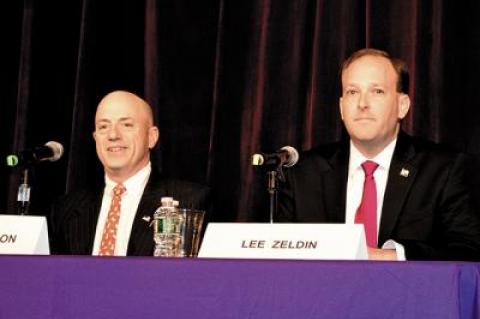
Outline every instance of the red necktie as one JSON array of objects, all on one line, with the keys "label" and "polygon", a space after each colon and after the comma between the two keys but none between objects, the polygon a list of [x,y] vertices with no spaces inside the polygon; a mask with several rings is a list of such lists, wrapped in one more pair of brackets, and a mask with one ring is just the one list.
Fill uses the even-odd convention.
[{"label": "red necktie", "polygon": [[111,203],[106,222],[103,230],[102,239],[100,245],[99,256],[110,256],[114,255],[116,238],[117,229],[120,216],[120,212],[121,196],[125,192],[126,188],[121,184],[117,184],[113,189],[113,194]]},{"label": "red necktie", "polygon": [[361,202],[355,217],[355,223],[364,224],[367,246],[372,247],[377,247],[377,196],[375,180],[373,175],[378,166],[378,164],[372,161],[366,161],[361,165],[365,174],[364,188]]}]

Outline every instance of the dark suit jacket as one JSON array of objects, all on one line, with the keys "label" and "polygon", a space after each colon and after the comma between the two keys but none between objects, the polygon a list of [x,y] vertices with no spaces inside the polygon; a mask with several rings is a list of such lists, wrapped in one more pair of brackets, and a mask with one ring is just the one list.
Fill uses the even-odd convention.
[{"label": "dark suit jacket", "polygon": [[[85,190],[74,192],[63,197],[54,204],[49,219],[49,233],[51,250],[52,254],[62,254],[91,255],[94,241],[97,222],[103,195],[103,188],[96,190]],[[153,230],[143,218],[145,216],[152,218],[154,213],[159,206],[161,197],[170,195],[180,202],[181,207],[200,209],[204,210],[208,208],[208,188],[194,183],[165,179],[152,170],[150,177],[140,201],[132,227],[127,253],[130,256],[152,256],[154,247],[153,240]]]},{"label": "dark suit jacket", "polygon": [[[465,156],[447,151],[432,143],[413,138],[401,132],[398,137],[389,172],[385,193],[379,232],[379,248],[390,238],[405,246],[407,259],[441,260],[479,260],[480,244],[480,224],[477,213],[472,211],[469,199],[469,192],[465,179]],[[284,222],[327,223],[345,223],[346,188],[348,175],[349,149],[349,142],[346,141],[317,148],[302,155],[299,163],[294,167],[286,171],[286,182],[280,185],[278,219]],[[400,173],[403,168],[409,172],[407,177]]]}]

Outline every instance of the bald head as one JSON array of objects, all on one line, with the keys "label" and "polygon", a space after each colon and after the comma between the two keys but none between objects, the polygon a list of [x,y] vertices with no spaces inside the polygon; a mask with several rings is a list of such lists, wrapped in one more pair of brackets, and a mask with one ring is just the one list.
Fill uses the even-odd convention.
[{"label": "bald head", "polygon": [[114,91],[105,96],[100,102],[97,108],[95,119],[95,132],[93,133],[96,144],[97,154],[104,167],[106,173],[109,178],[119,183],[124,181],[134,175],[148,164],[150,160],[150,149],[154,147],[158,140],[159,136],[158,128],[153,125],[153,117],[152,110],[146,101],[134,94],[126,91]]},{"label": "bald head", "polygon": [[114,91],[104,96],[98,105],[96,118],[100,110],[111,105],[123,105],[127,104],[132,107],[136,108],[140,115],[145,117],[149,124],[153,126],[153,112],[149,104],[145,100],[134,94],[130,92],[126,91],[118,90],[119,91]]}]

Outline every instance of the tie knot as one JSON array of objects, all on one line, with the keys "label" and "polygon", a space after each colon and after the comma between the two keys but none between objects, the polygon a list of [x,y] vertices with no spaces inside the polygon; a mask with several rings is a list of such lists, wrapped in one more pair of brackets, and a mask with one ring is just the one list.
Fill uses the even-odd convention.
[{"label": "tie knot", "polygon": [[368,160],[364,162],[361,165],[364,171],[366,176],[370,176],[373,175],[373,174],[378,167],[380,165],[372,161]]},{"label": "tie knot", "polygon": [[113,194],[116,196],[121,196],[126,190],[126,188],[121,184],[117,184],[113,189]]}]

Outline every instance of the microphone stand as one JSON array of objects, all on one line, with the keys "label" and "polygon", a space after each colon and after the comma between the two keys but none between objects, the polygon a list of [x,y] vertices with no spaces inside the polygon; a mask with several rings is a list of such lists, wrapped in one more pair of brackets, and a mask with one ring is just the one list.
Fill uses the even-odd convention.
[{"label": "microphone stand", "polygon": [[282,166],[281,165],[273,169],[269,169],[267,173],[267,179],[269,198],[270,223],[272,224],[274,223],[274,219],[277,215],[278,207],[278,192],[277,181],[283,178]]},{"label": "microphone stand", "polygon": [[19,186],[17,196],[17,214],[20,215],[27,215],[29,210],[30,202],[30,194],[31,188],[28,183],[28,167],[25,167],[23,172],[22,181],[20,185]]},{"label": "microphone stand", "polygon": [[274,221],[274,216],[276,216],[277,206],[277,190],[276,181],[277,171],[275,170],[271,170],[267,172],[269,200],[270,222],[272,225]]}]

